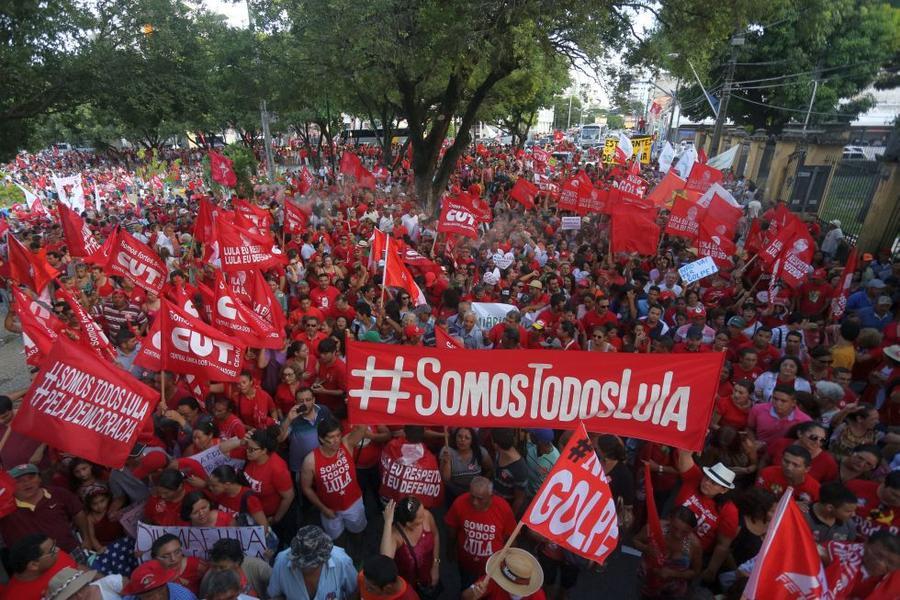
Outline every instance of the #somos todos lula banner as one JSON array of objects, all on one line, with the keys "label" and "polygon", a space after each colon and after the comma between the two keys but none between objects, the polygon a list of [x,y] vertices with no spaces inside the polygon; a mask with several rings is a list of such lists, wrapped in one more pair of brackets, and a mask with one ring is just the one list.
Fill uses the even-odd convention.
[{"label": "#somos todos lula banner", "polygon": [[350,341],[347,353],[348,399],[351,420],[355,423],[479,426],[574,429],[581,420],[590,431],[614,433],[690,450],[701,450],[714,405],[724,354],[667,355],[663,361],[657,355],[609,354],[523,350],[486,353],[482,351],[390,346]]},{"label": "#somos todos lula banner", "polygon": [[82,346],[61,336],[41,365],[41,369],[35,377],[12,424],[14,430],[65,452],[70,452],[98,464],[114,468],[122,467],[145,421],[150,418],[160,394],[142,383],[125,371],[110,365]]}]

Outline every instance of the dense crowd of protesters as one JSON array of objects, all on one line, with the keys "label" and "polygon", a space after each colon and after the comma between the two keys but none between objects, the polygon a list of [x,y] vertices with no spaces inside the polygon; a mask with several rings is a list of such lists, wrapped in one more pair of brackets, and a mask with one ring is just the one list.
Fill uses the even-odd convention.
[{"label": "dense crowd of protesters", "polygon": [[[347,339],[398,345],[434,345],[437,331],[480,351],[525,349],[603,353],[726,353],[706,447],[698,455],[606,432],[591,435],[615,498],[623,547],[644,552],[635,584],[644,598],[740,597],[751,560],[758,554],[778,498],[791,486],[826,563],[830,540],[864,544],[863,565],[846,598],[900,590],[900,320],[900,260],[887,249],[860,256],[844,316],[832,319],[830,306],[850,248],[837,221],[824,225],[804,217],[817,246],[811,277],[797,289],[770,283],[765,267],[742,244],[755,222],[765,227],[777,210],[751,182],[729,176],[725,183],[742,207],[733,266],[692,284],[681,283],[677,268],[696,259],[696,250],[680,238],[661,236],[657,255],[609,255],[609,217],[591,214],[577,231],[564,231],[551,193],[542,192],[535,209],[525,210],[507,195],[517,177],[535,177],[528,155],[510,148],[480,148],[461,159],[449,185],[486,199],[493,213],[479,240],[436,238],[437,215],[415,201],[409,162],[402,158],[374,190],[360,189],[334,173],[324,155],[313,190],[300,198],[295,177],[256,187],[255,204],[270,211],[289,264],[264,273],[286,316],[286,342],[279,350],[247,349],[239,381],[195,383],[173,373],[162,377],[133,364],[144,335],[160,311],[160,297],[69,256],[59,222],[20,208],[6,212],[9,231],[63,274],[40,295],[23,288],[64,321],[69,337],[81,336],[77,317],[56,290],[61,285],[73,293],[116,345],[118,366],[165,392],[149,433],[142,436],[123,469],[107,469],[25,437],[9,426],[26,389],[0,395],[0,464],[15,481],[14,506],[0,521],[10,598],[115,598],[232,600],[236,598],[565,598],[585,576],[604,576],[603,569],[524,529],[510,550],[499,553],[566,443],[567,431],[535,429],[359,426],[347,420],[344,360]],[[100,242],[120,225],[156,251],[170,269],[164,295],[212,282],[215,272],[192,237],[199,198],[204,195],[199,164],[182,166],[176,183],[152,186],[136,177],[137,157],[125,162],[89,154],[22,155],[9,169],[16,181],[36,191],[49,211],[55,197],[46,183],[52,172],[83,173],[89,204],[83,215]],[[204,527],[263,526],[269,548],[264,556],[246,556],[237,540],[222,538],[203,560],[187,552],[180,537],[165,534],[154,541],[147,560],[139,565],[122,517],[136,507],[141,521],[152,525]],[[382,290],[380,271],[369,260],[370,239],[376,227],[431,259],[439,270],[412,270],[429,303],[418,307],[405,289]],[[390,454],[440,472],[439,500],[394,494],[383,483],[382,456]],[[598,186],[619,180],[627,171],[576,150],[572,162],[547,169],[552,181],[582,168]],[[643,465],[648,464],[666,538],[659,558],[647,536]],[[501,302],[515,307],[493,329],[480,328],[472,302]],[[283,203],[294,198],[309,213],[309,227],[300,234],[283,233]],[[243,467],[224,464],[207,473],[192,456],[212,448],[243,461]],[[373,166],[378,150],[345,147]],[[14,305],[5,321],[7,331],[21,331]],[[662,176],[647,164],[641,173],[654,184]],[[90,201],[95,187],[104,201],[102,211]],[[494,262],[496,255],[513,257],[504,269]]]}]

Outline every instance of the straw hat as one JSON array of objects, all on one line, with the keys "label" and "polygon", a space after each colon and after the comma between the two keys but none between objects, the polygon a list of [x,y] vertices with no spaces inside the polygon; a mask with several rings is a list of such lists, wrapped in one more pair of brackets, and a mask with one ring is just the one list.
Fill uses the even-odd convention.
[{"label": "straw hat", "polygon": [[527,596],[535,592],[542,587],[544,579],[543,571],[537,559],[532,555],[524,550],[517,548],[511,548],[493,554],[488,560],[486,566],[486,574],[498,584],[502,589],[515,596]]},{"label": "straw hat", "polygon": [[65,600],[76,594],[83,588],[92,582],[97,574],[96,570],[81,571],[74,568],[63,568],[53,576],[44,595],[44,600]]}]

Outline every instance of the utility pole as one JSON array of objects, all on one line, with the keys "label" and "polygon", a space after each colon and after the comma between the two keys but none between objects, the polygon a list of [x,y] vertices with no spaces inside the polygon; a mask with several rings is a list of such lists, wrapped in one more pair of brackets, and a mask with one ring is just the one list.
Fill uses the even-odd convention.
[{"label": "utility pole", "polygon": [[818,69],[813,80],[813,89],[810,101],[803,125],[803,136],[805,137],[813,106],[816,98],[818,85]]},{"label": "utility pole", "polygon": [[672,97],[672,109],[670,113],[669,121],[666,133],[665,139],[669,141],[672,134],[672,130],[675,112],[678,108],[678,95],[680,88],[680,79],[676,79],[676,86],[674,94]]},{"label": "utility pole", "polygon": [[710,149],[710,155],[714,155],[719,153],[719,146],[727,114],[727,110],[732,88],[737,59],[738,48],[744,45],[745,39],[742,33],[736,33],[731,39],[731,55],[723,88],[723,93],[718,112],[714,129],[712,143]]},{"label": "utility pole", "polygon": [[571,125],[571,120],[572,100],[572,96],[570,93],[569,98],[568,112],[567,123],[567,132],[570,127]]}]

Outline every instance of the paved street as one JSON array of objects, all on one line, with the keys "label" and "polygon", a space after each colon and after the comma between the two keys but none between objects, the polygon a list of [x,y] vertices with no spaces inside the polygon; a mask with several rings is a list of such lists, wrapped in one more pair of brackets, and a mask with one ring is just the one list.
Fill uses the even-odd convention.
[{"label": "paved street", "polygon": [[[24,361],[22,338],[20,334],[14,334],[3,329],[0,333],[0,395],[27,387],[31,380],[28,368]],[[3,303],[0,307],[0,322],[5,318],[7,305]]]}]

